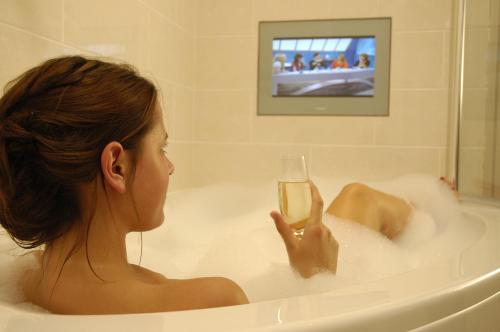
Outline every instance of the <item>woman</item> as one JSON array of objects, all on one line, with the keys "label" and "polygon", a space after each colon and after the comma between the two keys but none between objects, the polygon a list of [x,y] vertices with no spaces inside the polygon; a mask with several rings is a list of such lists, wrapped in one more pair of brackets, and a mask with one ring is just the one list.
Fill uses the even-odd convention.
[{"label": "woman", "polygon": [[303,62],[302,61],[303,55],[299,53],[297,53],[294,57],[294,59],[292,63],[292,71],[302,71],[304,68],[305,67]]},{"label": "woman", "polygon": [[346,59],[345,58],[344,54],[339,54],[336,59],[332,62],[332,69],[341,68],[349,68],[349,65]]},{"label": "woman", "polygon": [[363,68],[368,68],[370,64],[370,62],[368,54],[364,53],[361,53],[359,56],[359,60],[355,62],[354,67]]},{"label": "woman", "polygon": [[[100,314],[168,311],[214,307],[248,303],[247,297],[238,285],[228,279],[219,277],[175,280],[127,262],[125,238],[127,233],[151,230],[162,224],[164,204],[170,176],[176,169],[165,153],[167,134],[163,125],[162,115],[155,86],[128,67],[75,56],[52,59],[26,72],[10,84],[0,103],[0,223],[20,246],[32,249],[43,245],[45,249],[33,252],[40,266],[26,273],[21,283],[26,299],[54,313],[75,314]],[[302,241],[295,238],[279,213],[271,213],[284,239],[292,267],[305,277],[326,270],[336,272],[338,245],[322,222],[322,200],[313,184],[313,206],[311,219]]]},{"label": "woman", "polygon": [[[160,226],[164,220],[163,209],[170,177],[175,169],[165,152],[167,137],[155,86],[129,67],[73,56],[49,60],[25,73],[9,84],[9,88],[0,100],[0,224],[21,247],[32,248],[43,246],[44,250],[34,251],[38,266],[27,272],[20,282],[26,299],[54,313],[73,314],[103,314],[152,312],[195,309],[249,303],[241,288],[231,280],[219,277],[176,280],[127,262],[125,237],[127,233],[147,231]],[[278,212],[272,211],[271,215],[286,247],[291,267],[306,279],[321,271],[336,272],[339,245],[322,222],[323,202],[316,187],[311,182],[312,202],[311,214],[302,239],[297,238]],[[407,203],[396,197],[382,193],[360,184],[352,184],[345,187],[328,208],[327,213],[353,220],[393,238],[405,227],[411,208]]]},{"label": "woman", "polygon": [[273,64],[273,74],[279,74],[283,72],[284,72],[285,65],[286,59],[286,54],[281,53],[274,55]]}]

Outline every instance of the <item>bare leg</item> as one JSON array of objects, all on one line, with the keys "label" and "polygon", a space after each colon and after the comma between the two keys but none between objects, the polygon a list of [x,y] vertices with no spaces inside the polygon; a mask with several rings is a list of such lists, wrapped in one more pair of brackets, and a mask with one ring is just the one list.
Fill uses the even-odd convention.
[{"label": "bare leg", "polygon": [[378,191],[363,184],[357,183],[353,183],[344,187],[339,195],[333,200],[326,212],[340,218],[352,220],[383,234],[391,239],[397,236],[405,227],[412,209],[410,205],[400,198]]}]

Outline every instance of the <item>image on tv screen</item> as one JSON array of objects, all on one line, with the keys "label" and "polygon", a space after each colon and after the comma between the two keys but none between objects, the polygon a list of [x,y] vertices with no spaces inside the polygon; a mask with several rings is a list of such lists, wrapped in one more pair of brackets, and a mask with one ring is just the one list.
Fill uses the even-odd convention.
[{"label": "image on tv screen", "polygon": [[272,97],[288,96],[355,96],[374,97],[374,76],[376,61],[375,47],[377,39],[373,36],[366,37],[298,38],[274,38],[272,48]]}]

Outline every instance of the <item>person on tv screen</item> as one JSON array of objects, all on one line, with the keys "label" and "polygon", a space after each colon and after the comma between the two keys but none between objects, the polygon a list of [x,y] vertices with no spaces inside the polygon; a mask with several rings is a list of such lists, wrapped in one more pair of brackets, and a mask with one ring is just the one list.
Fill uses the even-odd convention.
[{"label": "person on tv screen", "polygon": [[359,60],[355,62],[354,67],[363,68],[368,68],[370,64],[370,62],[368,54],[364,53],[361,53],[359,56]]},{"label": "person on tv screen", "polygon": [[304,68],[305,67],[303,62],[302,61],[303,55],[299,53],[297,53],[294,58],[293,62],[292,63],[292,71],[302,71]]},{"label": "person on tv screen", "polygon": [[309,62],[310,70],[325,68],[325,63],[321,56],[319,52],[315,52],[314,55],[313,59]]},{"label": "person on tv screen", "polygon": [[285,63],[287,58],[286,55],[286,54],[281,53],[274,55],[273,64],[273,74],[278,74],[284,72]]},{"label": "person on tv screen", "polygon": [[345,58],[344,54],[339,54],[336,59],[332,62],[332,67],[333,69],[340,68],[349,68],[349,65],[346,59]]}]

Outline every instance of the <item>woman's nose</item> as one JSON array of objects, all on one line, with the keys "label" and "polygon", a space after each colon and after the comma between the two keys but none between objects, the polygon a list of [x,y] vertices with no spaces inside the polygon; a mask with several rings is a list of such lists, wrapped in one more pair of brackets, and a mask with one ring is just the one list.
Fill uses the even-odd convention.
[{"label": "woman's nose", "polygon": [[170,161],[169,171],[169,175],[172,175],[174,173],[175,169],[175,167],[173,163],[171,162]]}]

